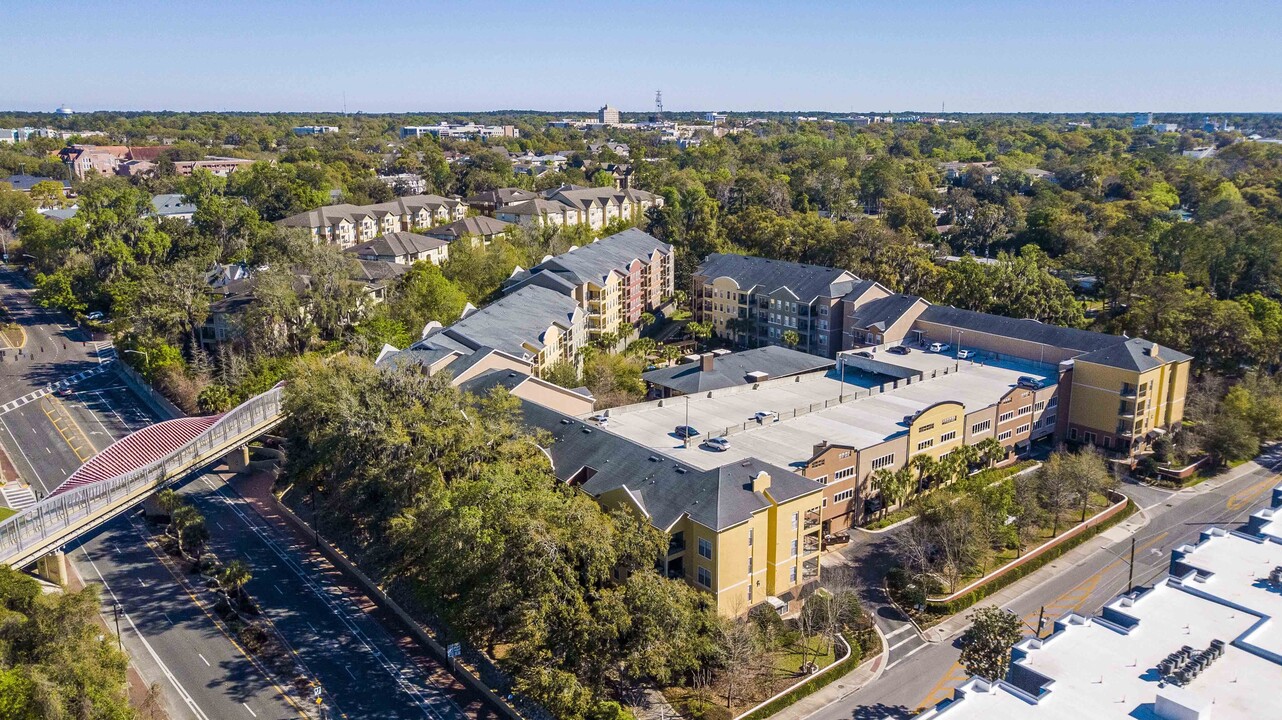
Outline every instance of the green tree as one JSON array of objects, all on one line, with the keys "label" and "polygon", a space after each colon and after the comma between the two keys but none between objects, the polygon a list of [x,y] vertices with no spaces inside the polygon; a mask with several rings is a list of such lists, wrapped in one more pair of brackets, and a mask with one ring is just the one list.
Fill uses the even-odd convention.
[{"label": "green tree", "polygon": [[801,341],[800,335],[794,330],[789,329],[784,331],[782,338],[785,345],[790,348],[795,348]]},{"label": "green tree", "polygon": [[416,339],[430,320],[447,325],[458,319],[467,303],[467,296],[459,286],[447,278],[440,268],[428,262],[417,262],[394,284],[387,301],[390,317],[398,322]]},{"label": "green tree", "polygon": [[198,405],[202,413],[212,414],[225,412],[233,407],[233,399],[230,392],[226,386],[216,383],[203,388],[198,397]]},{"label": "green tree", "polygon": [[62,206],[64,199],[64,193],[62,184],[55,181],[48,180],[35,183],[29,191],[30,200],[37,208],[58,208]]},{"label": "green tree", "polygon": [[13,189],[8,183],[2,183],[0,187],[0,230],[11,231],[18,227],[19,222],[34,206],[27,194]]},{"label": "green tree", "polygon": [[236,559],[224,566],[218,576],[219,583],[226,593],[229,603],[234,607],[240,608],[243,598],[243,588],[252,578],[251,568],[242,560]]},{"label": "green tree", "polygon": [[1009,665],[1011,648],[1022,637],[1022,624],[1018,616],[1009,611],[988,605],[973,611],[969,617],[971,624],[963,634],[960,641],[962,647],[960,661],[968,674],[980,676],[992,681],[1004,679]]}]

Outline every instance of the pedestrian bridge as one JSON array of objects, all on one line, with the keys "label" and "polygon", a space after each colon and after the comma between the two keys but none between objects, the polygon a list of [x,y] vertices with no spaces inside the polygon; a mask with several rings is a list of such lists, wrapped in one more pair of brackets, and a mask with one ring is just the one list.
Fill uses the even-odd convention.
[{"label": "pedestrian bridge", "polygon": [[284,387],[279,385],[220,415],[172,419],[149,426],[120,439],[90,459],[44,499],[0,523],[0,563],[23,568],[137,504],[166,483],[213,462],[276,426],[283,418],[282,399]]}]

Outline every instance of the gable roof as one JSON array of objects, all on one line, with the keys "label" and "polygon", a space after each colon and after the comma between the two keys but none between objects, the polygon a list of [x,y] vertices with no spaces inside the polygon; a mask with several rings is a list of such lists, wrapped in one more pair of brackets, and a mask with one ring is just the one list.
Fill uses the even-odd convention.
[{"label": "gable roof", "polygon": [[489,236],[505,233],[512,227],[511,223],[504,222],[487,216],[474,216],[443,225],[425,231],[434,237],[453,240],[466,236]]},{"label": "gable roof", "polygon": [[163,217],[194,214],[197,209],[195,204],[184,202],[182,194],[161,194],[153,197],[151,202],[154,213],[158,216]]},{"label": "gable roof", "polygon": [[5,178],[0,179],[0,183],[8,183],[15,190],[25,192],[29,192],[34,185],[40,182],[55,182],[62,186],[64,191],[69,190],[71,186],[69,182],[53,178],[43,177],[26,174],[15,174]]},{"label": "gable roof", "polygon": [[771,293],[784,287],[807,304],[820,297],[840,298],[850,291],[859,278],[847,271],[835,268],[797,263],[743,255],[714,253],[709,255],[695,272],[710,279],[724,276],[735,280],[742,291],[749,292],[754,289]]},{"label": "gable roof", "polygon": [[750,383],[748,373],[765,372],[771,379],[828,369],[835,366],[834,360],[779,346],[766,346],[714,357],[712,370],[703,371],[701,362],[693,362],[649,371],[642,374],[642,378],[653,384],[687,394],[710,391]]},{"label": "gable roof", "polygon": [[864,330],[870,329],[883,332],[897,322],[914,307],[921,303],[931,305],[919,296],[900,294],[895,294],[874,299],[857,306],[848,321],[852,326]]},{"label": "gable roof", "polygon": [[992,335],[1015,338],[1037,343],[1089,353],[1126,342],[1126,338],[1102,333],[1046,324],[1031,319],[1020,319],[960,309],[942,305],[931,305],[919,316],[920,320]]},{"label": "gable roof", "polygon": [[[1167,347],[1160,347],[1150,341],[1140,338],[1132,338],[1111,346],[1078,357],[1074,360],[1084,362],[1141,372],[1159,367],[1167,362],[1181,362],[1191,360],[1191,356]],[[1156,347],[1157,356],[1152,355]]]},{"label": "gable roof", "polygon": [[530,346],[539,350],[544,347],[544,335],[552,325],[569,329],[580,310],[574,299],[556,291],[531,285],[509,294],[475,311],[451,325],[428,336],[427,341],[434,341],[443,335],[472,351],[482,347],[490,347],[520,358],[531,356]]},{"label": "gable roof", "polygon": [[672,251],[671,246],[635,228],[629,228],[619,233],[567,251],[532,268],[532,272],[550,271],[578,285],[588,282],[600,282],[613,270],[623,271],[634,261],[639,259],[646,263],[655,252],[666,255]]},{"label": "gable roof", "polygon": [[706,527],[720,531],[748,520],[755,513],[770,507],[772,503],[763,493],[751,491],[752,478],[763,470],[771,476],[770,497],[780,503],[823,491],[823,486],[786,469],[751,458],[709,470],[696,469],[627,439],[535,403],[522,400],[521,405],[526,425],[549,431],[552,441],[546,450],[551,459],[556,476],[563,481],[579,481],[583,490],[594,496],[623,489],[643,508],[653,526],[665,530],[685,516]]},{"label": "gable roof", "polygon": [[440,239],[409,232],[396,232],[383,235],[372,240],[346,248],[345,252],[360,255],[390,256],[399,257],[428,252],[446,246],[448,243]]}]

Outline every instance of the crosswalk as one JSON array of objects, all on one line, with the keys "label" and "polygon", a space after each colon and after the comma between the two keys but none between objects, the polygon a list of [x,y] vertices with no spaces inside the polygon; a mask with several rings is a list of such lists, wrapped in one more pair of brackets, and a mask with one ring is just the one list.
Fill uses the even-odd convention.
[{"label": "crosswalk", "polygon": [[97,366],[46,386],[21,397],[0,405],[0,416],[48,395],[63,387],[68,387],[89,378],[103,373],[110,369],[110,364],[114,359],[114,354],[111,360],[100,360],[100,364]]},{"label": "crosswalk", "polygon": [[29,486],[12,483],[0,485],[0,498],[5,506],[19,512],[33,505],[37,502],[35,495]]}]

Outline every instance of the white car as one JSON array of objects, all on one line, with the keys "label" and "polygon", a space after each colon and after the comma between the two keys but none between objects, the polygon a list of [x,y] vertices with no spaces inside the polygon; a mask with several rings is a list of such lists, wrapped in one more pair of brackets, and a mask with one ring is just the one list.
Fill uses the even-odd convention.
[{"label": "white car", "polygon": [[761,422],[778,420],[778,413],[773,411],[763,411],[765,410],[754,413],[753,420]]},{"label": "white car", "polygon": [[600,426],[604,427],[608,425],[609,417],[605,413],[600,413],[589,418]]},{"label": "white car", "polygon": [[976,357],[976,352],[971,350],[964,349],[960,349],[957,353],[957,359],[970,359]]},{"label": "white car", "polygon": [[710,450],[718,452],[724,452],[730,448],[730,441],[725,437],[715,437],[709,439],[704,442],[704,445]]},{"label": "white car", "polygon": [[935,353],[943,353],[948,352],[951,348],[950,344],[937,342],[931,344],[928,349],[928,352]]}]

